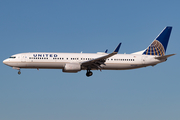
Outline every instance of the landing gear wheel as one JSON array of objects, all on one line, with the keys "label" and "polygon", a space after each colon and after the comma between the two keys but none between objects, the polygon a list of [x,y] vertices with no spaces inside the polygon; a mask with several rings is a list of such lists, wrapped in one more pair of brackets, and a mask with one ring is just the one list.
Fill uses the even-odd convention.
[{"label": "landing gear wheel", "polygon": [[21,73],[19,70],[18,72],[19,76]]},{"label": "landing gear wheel", "polygon": [[86,74],[87,77],[89,77],[93,75],[93,71],[92,73],[89,69]]}]

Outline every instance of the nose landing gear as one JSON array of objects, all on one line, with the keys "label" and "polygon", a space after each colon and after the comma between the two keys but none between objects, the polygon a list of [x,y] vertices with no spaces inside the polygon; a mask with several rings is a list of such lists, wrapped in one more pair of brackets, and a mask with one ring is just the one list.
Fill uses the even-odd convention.
[{"label": "nose landing gear", "polygon": [[18,73],[20,76],[21,73],[19,69]]},{"label": "nose landing gear", "polygon": [[92,76],[93,75],[93,71],[92,73],[88,68],[86,75],[88,77]]}]

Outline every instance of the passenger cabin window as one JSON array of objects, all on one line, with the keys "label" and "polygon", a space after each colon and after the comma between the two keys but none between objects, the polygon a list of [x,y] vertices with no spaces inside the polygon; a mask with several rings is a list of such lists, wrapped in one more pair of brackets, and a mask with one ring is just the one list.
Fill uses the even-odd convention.
[{"label": "passenger cabin window", "polygon": [[135,59],[108,59],[106,60],[117,61],[135,61]]},{"label": "passenger cabin window", "polygon": [[29,59],[49,59],[47,58],[42,58],[44,57],[40,58],[38,57],[39,58],[35,57],[29,57]]}]

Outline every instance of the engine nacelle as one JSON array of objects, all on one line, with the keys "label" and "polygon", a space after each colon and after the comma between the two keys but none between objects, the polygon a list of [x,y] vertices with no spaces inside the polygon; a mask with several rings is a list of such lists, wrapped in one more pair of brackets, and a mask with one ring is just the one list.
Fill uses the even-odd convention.
[{"label": "engine nacelle", "polygon": [[77,63],[67,63],[66,65],[65,63],[64,69],[61,71],[65,72],[76,73],[79,71],[81,71],[81,65]]}]

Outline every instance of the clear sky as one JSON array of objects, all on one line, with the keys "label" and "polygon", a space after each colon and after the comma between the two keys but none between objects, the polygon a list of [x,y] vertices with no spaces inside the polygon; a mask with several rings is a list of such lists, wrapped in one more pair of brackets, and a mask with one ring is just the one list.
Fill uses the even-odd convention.
[{"label": "clear sky", "polygon": [[[88,1],[82,0],[0,0],[0,58],[1,62],[0,67],[0,120],[115,120],[119,119],[124,120],[176,120],[180,119],[180,85],[179,70],[180,66],[179,62],[180,28],[180,1],[176,0],[111,0],[92,0]],[[107,48],[111,53],[120,41],[122,44],[119,53],[130,53],[139,51],[145,49],[161,31],[166,26],[173,26],[173,28],[167,50],[167,54],[177,53],[177,55],[169,58],[165,63],[158,64],[157,66],[125,71],[95,71],[92,77],[87,78],[84,71],[74,74],[63,73],[61,70],[51,70],[21,69],[22,74],[18,76],[17,71],[3,64],[3,60],[14,54],[25,52],[69,52],[78,53],[82,51],[89,53],[104,52]]]}]

